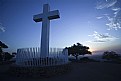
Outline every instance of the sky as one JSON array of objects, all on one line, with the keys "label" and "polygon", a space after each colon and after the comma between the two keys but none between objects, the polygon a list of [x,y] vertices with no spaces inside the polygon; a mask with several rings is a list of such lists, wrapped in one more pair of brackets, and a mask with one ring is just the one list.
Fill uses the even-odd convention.
[{"label": "sky", "polygon": [[60,14],[60,18],[58,19],[51,20],[50,25],[50,47],[62,48],[70,46],[78,42],[86,46],[90,47],[90,51],[115,51],[119,53],[121,53],[121,5],[121,0],[0,0],[0,39],[3,43],[7,44],[9,48],[5,51],[14,52],[19,48],[40,47],[42,22],[37,23],[33,21],[33,15],[37,15],[38,14],[43,13],[43,4],[49,4],[50,6],[50,11],[57,10],[59,10]]}]

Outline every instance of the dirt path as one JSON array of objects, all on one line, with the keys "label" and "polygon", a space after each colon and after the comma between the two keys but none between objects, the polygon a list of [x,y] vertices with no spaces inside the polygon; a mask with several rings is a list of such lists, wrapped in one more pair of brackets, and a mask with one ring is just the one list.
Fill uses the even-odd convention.
[{"label": "dirt path", "polygon": [[47,78],[24,78],[12,76],[10,76],[6,73],[5,72],[9,67],[9,65],[3,65],[1,66],[0,64],[0,81],[121,81],[121,64],[104,63],[94,62],[96,63],[92,62],[94,63],[71,63],[71,71],[68,73],[61,75],[51,77]]}]

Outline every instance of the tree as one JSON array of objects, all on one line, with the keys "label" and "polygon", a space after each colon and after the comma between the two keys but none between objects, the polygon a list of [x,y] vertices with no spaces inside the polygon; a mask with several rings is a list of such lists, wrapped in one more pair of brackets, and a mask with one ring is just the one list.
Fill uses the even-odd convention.
[{"label": "tree", "polygon": [[8,46],[0,41],[0,61],[3,60],[3,56],[4,56],[2,49],[3,48],[8,48]]},{"label": "tree", "polygon": [[7,52],[4,52],[4,60],[7,61],[8,61],[14,57],[14,56]]},{"label": "tree", "polygon": [[0,41],[0,48],[8,48],[8,46]]},{"label": "tree", "polygon": [[105,52],[104,52],[102,57],[103,59],[112,60],[119,60],[120,58],[119,54],[115,53],[117,52],[111,51],[112,52],[107,51]]},{"label": "tree", "polygon": [[16,52],[12,52],[12,54],[14,57],[18,54]]},{"label": "tree", "polygon": [[71,55],[77,58],[75,59],[78,60],[78,57],[79,55],[92,54],[89,50],[88,52],[89,48],[89,47],[81,45],[83,44],[78,43],[77,44],[73,44],[73,46],[64,48],[67,49],[68,49],[68,55]]}]

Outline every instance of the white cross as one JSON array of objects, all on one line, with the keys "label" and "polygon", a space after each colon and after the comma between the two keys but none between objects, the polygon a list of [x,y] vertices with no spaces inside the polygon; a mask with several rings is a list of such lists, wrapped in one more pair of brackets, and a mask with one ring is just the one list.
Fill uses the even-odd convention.
[{"label": "white cross", "polygon": [[41,14],[35,15],[33,16],[33,20],[36,22],[41,22],[42,20],[42,26],[41,39],[41,57],[48,57],[49,53],[49,36],[50,24],[50,20],[60,18],[59,15],[59,11],[58,10],[50,11],[50,8],[48,4],[44,4],[43,9],[43,13]]}]

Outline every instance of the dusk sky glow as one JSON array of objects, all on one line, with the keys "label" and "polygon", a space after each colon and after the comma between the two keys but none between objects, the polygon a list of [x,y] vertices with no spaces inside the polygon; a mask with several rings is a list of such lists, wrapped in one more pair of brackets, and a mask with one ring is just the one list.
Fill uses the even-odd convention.
[{"label": "dusk sky glow", "polygon": [[50,11],[57,10],[59,10],[60,14],[60,18],[59,19],[51,20],[50,25],[50,47],[62,48],[70,46],[78,42],[86,46],[89,46],[91,51],[103,51],[110,50],[118,52],[121,52],[121,5],[121,0],[0,0],[0,40],[8,45],[9,47],[7,50],[11,52],[16,51],[17,48],[38,47],[40,46],[40,39],[41,33],[42,23],[35,23],[33,20],[33,15],[43,13],[43,4],[49,3],[50,7]]}]

